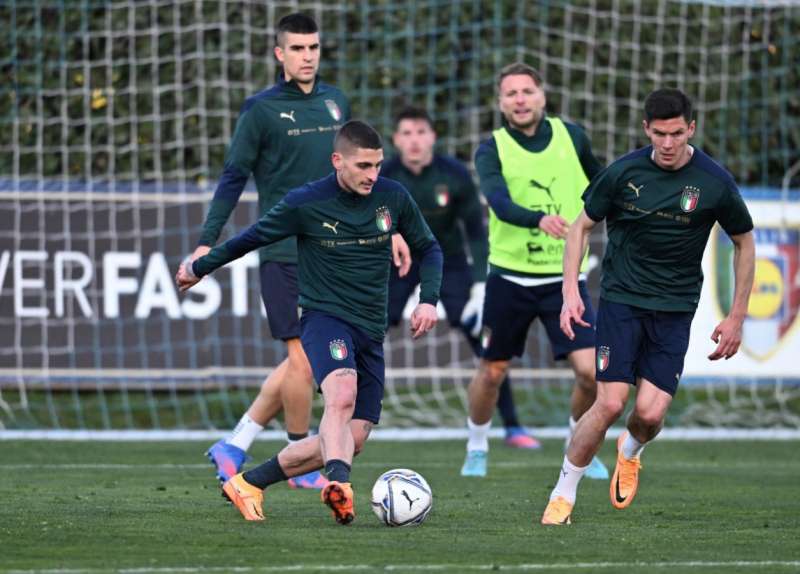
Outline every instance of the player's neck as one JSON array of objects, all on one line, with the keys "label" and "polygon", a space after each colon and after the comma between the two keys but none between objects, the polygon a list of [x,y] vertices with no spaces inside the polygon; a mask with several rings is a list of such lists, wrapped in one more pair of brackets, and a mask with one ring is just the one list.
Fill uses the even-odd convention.
[{"label": "player's neck", "polygon": [[339,188],[348,198],[356,199],[362,196],[357,191],[349,187],[343,180],[339,171],[336,171],[336,181]]},{"label": "player's neck", "polygon": [[509,122],[509,127],[515,130],[520,132],[528,137],[532,137],[537,131],[540,124],[541,124],[542,118],[533,123],[526,126],[521,126],[513,124]]},{"label": "player's neck", "polygon": [[310,82],[301,82],[285,73],[284,78],[286,83],[294,82],[295,85],[305,94],[310,94],[313,90],[315,84],[315,80],[311,80]]},{"label": "player's neck", "polygon": [[687,144],[683,154],[680,161],[673,166],[664,166],[659,163],[656,157],[655,148],[651,153],[651,160],[657,165],[663,169],[671,171],[676,171],[680,169],[690,162],[695,151],[693,145]]},{"label": "player's neck", "polygon": [[431,154],[426,158],[419,161],[409,161],[401,156],[401,163],[411,172],[416,176],[419,176],[423,170],[431,164],[433,159],[433,155]]}]

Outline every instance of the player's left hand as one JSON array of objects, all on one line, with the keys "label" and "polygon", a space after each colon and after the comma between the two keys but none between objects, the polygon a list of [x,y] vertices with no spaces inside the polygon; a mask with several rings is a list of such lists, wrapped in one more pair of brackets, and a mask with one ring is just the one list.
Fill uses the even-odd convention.
[{"label": "player's left hand", "polygon": [[413,312],[410,319],[410,323],[412,338],[416,339],[430,330],[436,325],[438,318],[437,312],[435,306],[427,303],[419,303]]},{"label": "player's left hand", "polygon": [[585,311],[585,306],[578,290],[574,289],[570,293],[563,296],[563,300],[562,309],[560,313],[560,329],[571,341],[575,339],[575,335],[573,327],[573,323],[586,327],[591,327],[591,324],[583,319],[583,314]]},{"label": "player's left hand", "polygon": [[558,239],[565,239],[569,230],[569,222],[560,215],[544,215],[539,222],[539,228],[549,236]]},{"label": "player's left hand", "polygon": [[398,268],[398,273],[399,277],[404,277],[410,270],[412,260],[410,250],[404,238],[398,233],[392,233],[392,256],[394,265]]},{"label": "player's left hand", "polygon": [[741,343],[742,337],[742,321],[729,316],[717,325],[711,336],[711,340],[717,343],[717,348],[707,358],[713,361],[724,357],[727,360],[736,354]]},{"label": "player's left hand", "polygon": [[194,273],[191,266],[192,262],[191,258],[186,258],[181,264],[176,275],[175,280],[180,292],[183,292],[189,289],[201,280]]},{"label": "player's left hand", "polygon": [[479,282],[472,285],[470,293],[470,297],[463,309],[460,319],[462,326],[468,329],[471,336],[477,338],[480,334],[482,326],[482,320],[485,295],[485,282]]}]

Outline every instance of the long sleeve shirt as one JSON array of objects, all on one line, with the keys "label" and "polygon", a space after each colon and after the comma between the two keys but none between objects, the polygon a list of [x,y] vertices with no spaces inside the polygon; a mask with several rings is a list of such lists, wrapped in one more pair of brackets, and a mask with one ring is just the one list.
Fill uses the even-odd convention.
[{"label": "long sleeve shirt", "polygon": [[[213,246],[236,205],[251,174],[257,188],[260,214],[265,214],[291,190],[304,184],[324,177],[332,172],[330,160],[335,132],[350,118],[350,106],[343,93],[334,87],[317,80],[311,92],[306,94],[293,82],[286,82],[281,76],[275,85],[247,99],[242,107],[233,136],[226,154],[224,169],[210,206],[198,244]],[[293,237],[260,249],[260,259],[294,264],[297,259],[296,242]]]},{"label": "long sleeve shirt", "polygon": [[442,271],[442,252],[413,199],[403,185],[379,176],[369,195],[360,195],[340,188],[335,174],[293,190],[255,224],[194,262],[193,271],[201,277],[250,251],[292,236],[297,236],[298,251],[299,303],[301,307],[325,312],[349,322],[363,329],[376,340],[382,340],[386,332],[388,283],[391,260],[391,234],[396,231],[403,236],[415,256],[420,260],[421,292],[420,301],[434,305],[438,302]]}]

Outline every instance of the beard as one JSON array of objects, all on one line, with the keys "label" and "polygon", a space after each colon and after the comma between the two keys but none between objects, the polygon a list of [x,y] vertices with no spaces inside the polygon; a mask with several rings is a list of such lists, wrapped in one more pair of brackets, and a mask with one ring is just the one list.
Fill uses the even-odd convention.
[{"label": "beard", "polygon": [[537,125],[541,120],[543,116],[543,112],[541,110],[537,111],[533,111],[530,119],[521,123],[514,121],[513,116],[507,118],[509,125],[514,128],[521,131]]}]

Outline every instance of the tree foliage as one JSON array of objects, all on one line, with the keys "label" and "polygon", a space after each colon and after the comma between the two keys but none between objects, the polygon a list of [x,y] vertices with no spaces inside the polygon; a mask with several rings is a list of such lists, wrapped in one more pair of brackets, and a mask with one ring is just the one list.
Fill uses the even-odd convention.
[{"label": "tree foliage", "polygon": [[[323,78],[347,90],[355,113],[389,134],[393,112],[404,102],[425,106],[434,114],[443,149],[469,160],[479,140],[498,124],[493,80],[499,67],[514,60],[523,60],[542,70],[547,82],[548,110],[586,126],[598,156],[608,161],[642,143],[641,102],[651,89],[667,85],[682,87],[696,101],[699,144],[726,165],[742,184],[777,185],[800,154],[800,4],[790,3],[587,0],[573,2],[490,0],[367,0],[327,5],[299,2],[317,18],[323,31]],[[245,97],[272,83],[277,71],[272,53],[274,22],[299,4],[286,2],[185,0],[173,2],[13,0],[0,5],[0,24],[7,32],[0,40],[0,174],[4,177],[114,181],[195,181],[217,177],[239,108]]]}]

